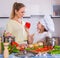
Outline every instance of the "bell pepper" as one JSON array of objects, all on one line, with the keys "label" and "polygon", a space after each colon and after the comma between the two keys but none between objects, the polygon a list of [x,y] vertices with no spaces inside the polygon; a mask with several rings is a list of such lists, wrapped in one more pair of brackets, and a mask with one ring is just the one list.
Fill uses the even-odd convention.
[{"label": "bell pepper", "polygon": [[31,25],[29,22],[26,22],[25,25],[25,27],[29,29]]},{"label": "bell pepper", "polygon": [[15,42],[10,43],[13,45],[11,46],[16,46],[17,49],[21,51],[24,50],[25,46],[24,48],[24,45],[21,45],[21,46],[17,43]]}]

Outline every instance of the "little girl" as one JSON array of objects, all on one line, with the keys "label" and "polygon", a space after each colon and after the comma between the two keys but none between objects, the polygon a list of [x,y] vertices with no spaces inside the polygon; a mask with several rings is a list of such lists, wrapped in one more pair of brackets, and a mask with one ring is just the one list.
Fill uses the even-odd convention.
[{"label": "little girl", "polygon": [[30,43],[36,43],[42,41],[44,42],[46,37],[51,38],[52,38],[52,32],[54,32],[54,25],[53,21],[50,17],[50,15],[49,17],[48,15],[43,18],[45,19],[40,19],[37,24],[37,32],[32,35],[30,41]]}]

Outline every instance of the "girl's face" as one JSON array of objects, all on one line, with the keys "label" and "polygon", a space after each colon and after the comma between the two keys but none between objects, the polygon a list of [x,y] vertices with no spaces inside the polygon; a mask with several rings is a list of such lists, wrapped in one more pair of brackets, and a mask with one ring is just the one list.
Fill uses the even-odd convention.
[{"label": "girl's face", "polygon": [[41,25],[39,21],[37,24],[37,29],[41,29]]},{"label": "girl's face", "polygon": [[25,7],[20,8],[17,12],[17,10],[15,10],[16,15],[18,18],[22,18],[24,15],[25,11]]},{"label": "girl's face", "polygon": [[44,26],[39,22],[38,21],[37,28],[39,30],[44,31]]}]

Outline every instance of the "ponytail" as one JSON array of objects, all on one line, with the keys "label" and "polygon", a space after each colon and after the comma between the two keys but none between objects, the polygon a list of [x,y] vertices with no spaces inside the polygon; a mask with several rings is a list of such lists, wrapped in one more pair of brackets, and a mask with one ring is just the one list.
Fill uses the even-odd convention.
[{"label": "ponytail", "polygon": [[15,10],[19,11],[20,8],[21,10],[21,8],[26,6],[24,4],[15,2],[13,5],[12,11],[10,17],[10,19],[13,19],[14,18],[16,13],[15,14]]}]

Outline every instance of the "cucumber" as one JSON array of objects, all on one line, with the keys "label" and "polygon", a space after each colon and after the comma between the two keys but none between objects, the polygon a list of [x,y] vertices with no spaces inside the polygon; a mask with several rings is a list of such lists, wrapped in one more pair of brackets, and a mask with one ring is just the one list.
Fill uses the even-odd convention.
[{"label": "cucumber", "polygon": [[32,49],[30,48],[25,48],[25,50],[29,51],[30,50]]},{"label": "cucumber", "polygon": [[16,53],[21,52],[17,49],[15,49],[11,52]]},{"label": "cucumber", "polygon": [[54,46],[54,49],[60,49],[60,46]]},{"label": "cucumber", "polygon": [[21,52],[16,48],[15,44],[13,47],[11,44],[8,46],[9,54],[14,53],[16,53]]},{"label": "cucumber", "polygon": [[38,48],[43,48],[43,46],[38,46]]},{"label": "cucumber", "polygon": [[2,49],[2,53],[4,50],[4,45],[5,44],[1,43]]},{"label": "cucumber", "polygon": [[48,53],[53,54],[60,54],[60,50],[52,50]]},{"label": "cucumber", "polygon": [[30,51],[31,50],[35,50],[35,48],[25,48],[25,50]]}]

